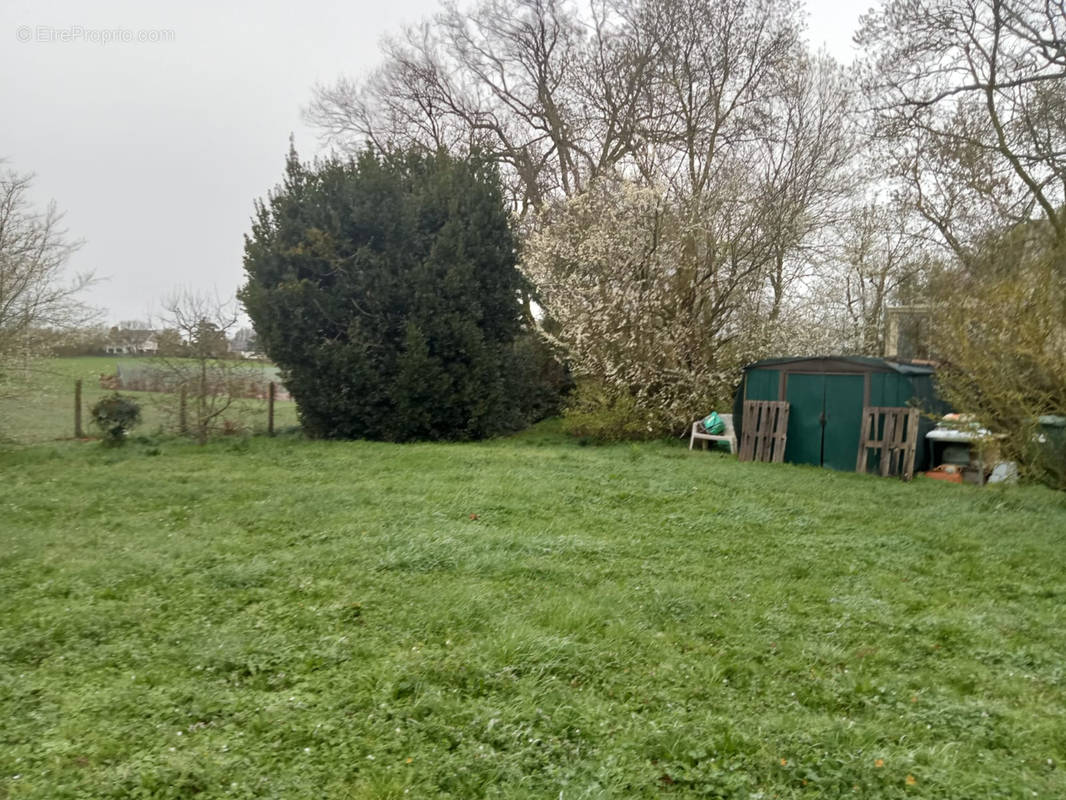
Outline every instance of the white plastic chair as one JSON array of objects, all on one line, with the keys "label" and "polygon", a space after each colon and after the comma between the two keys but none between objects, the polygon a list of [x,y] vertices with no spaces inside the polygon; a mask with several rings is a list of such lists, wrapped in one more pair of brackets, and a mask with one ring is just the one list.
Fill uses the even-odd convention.
[{"label": "white plastic chair", "polygon": [[706,442],[711,441],[715,442],[722,441],[727,442],[730,448],[730,452],[735,454],[738,450],[736,435],[733,426],[733,414],[720,414],[719,416],[725,425],[725,429],[722,434],[716,435],[709,434],[700,430],[699,425],[702,420],[698,420],[692,424],[689,449],[692,450],[695,442],[697,439],[701,440],[702,445],[706,450]]}]

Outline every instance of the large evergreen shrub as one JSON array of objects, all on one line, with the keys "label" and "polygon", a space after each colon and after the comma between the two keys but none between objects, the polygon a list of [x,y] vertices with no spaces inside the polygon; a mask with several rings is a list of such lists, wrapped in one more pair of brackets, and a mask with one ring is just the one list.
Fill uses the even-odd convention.
[{"label": "large evergreen shrub", "polygon": [[516,268],[516,244],[494,167],[479,160],[413,152],[382,154],[367,151],[351,162],[332,160],[307,167],[290,152],[284,181],[258,209],[245,250],[247,281],[240,295],[265,352],[282,369],[284,381],[297,403],[304,428],[310,435],[334,438],[371,438],[391,440],[480,438],[522,426],[526,420],[514,343],[522,325],[519,295],[523,280]]}]

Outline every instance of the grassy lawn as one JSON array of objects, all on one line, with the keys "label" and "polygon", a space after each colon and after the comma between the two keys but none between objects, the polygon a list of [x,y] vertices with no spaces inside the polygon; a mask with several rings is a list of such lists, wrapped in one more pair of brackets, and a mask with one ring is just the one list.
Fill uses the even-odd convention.
[{"label": "grassy lawn", "polygon": [[402,446],[256,438],[195,445],[164,440],[108,451],[94,443],[62,442],[0,452],[0,798],[176,797],[291,798],[636,798],[669,797],[1061,798],[1065,796],[1066,497],[1038,489],[977,489],[918,480],[914,484],[784,465],[746,464],[665,444],[581,448],[546,425],[515,438],[479,444]]},{"label": "grassy lawn", "polygon": [[[28,374],[23,376],[21,370],[15,370],[15,378],[29,386],[6,400],[0,392],[0,439],[22,444],[51,441],[73,437],[74,382],[80,378],[83,382],[83,427],[86,434],[92,436],[98,434],[89,423],[88,410],[99,398],[112,392],[100,387],[100,375],[114,375],[118,364],[136,367],[152,365],[152,358],[109,357],[52,358],[33,362]],[[134,434],[153,434],[170,423],[162,407],[172,400],[163,394],[147,392],[122,392],[138,399],[142,407],[142,424],[135,430]],[[262,401],[242,400],[237,403],[229,416],[251,430],[265,430],[267,422],[266,404]],[[295,406],[292,402],[277,402],[275,423],[278,428],[297,425]]]}]

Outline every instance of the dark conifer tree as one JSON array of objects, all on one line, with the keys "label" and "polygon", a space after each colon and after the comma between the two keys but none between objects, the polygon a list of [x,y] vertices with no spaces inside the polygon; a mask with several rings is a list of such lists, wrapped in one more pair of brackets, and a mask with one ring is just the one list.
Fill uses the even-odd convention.
[{"label": "dark conifer tree", "polygon": [[257,209],[251,235],[246,238],[244,266],[248,280],[240,294],[264,352],[280,367],[308,434],[333,438],[371,438],[391,440],[480,438],[519,427],[525,422],[521,394],[529,390],[516,378],[514,342],[523,325],[519,297],[523,279],[516,267],[516,244],[494,167],[475,158],[461,159],[442,154],[365,152],[354,161],[329,161],[303,166],[291,148],[283,182]]}]

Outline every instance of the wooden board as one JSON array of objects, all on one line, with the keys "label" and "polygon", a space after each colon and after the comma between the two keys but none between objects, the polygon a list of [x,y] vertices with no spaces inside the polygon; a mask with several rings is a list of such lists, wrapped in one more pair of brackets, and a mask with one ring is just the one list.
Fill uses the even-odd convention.
[{"label": "wooden board", "polygon": [[897,476],[906,482],[913,478],[918,439],[919,409],[904,407],[864,407],[862,429],[856,466],[856,472],[866,473],[871,451],[879,455],[879,472],[882,477]]},{"label": "wooden board", "polygon": [[738,459],[744,461],[783,462],[787,438],[789,407],[788,402],[745,400],[743,410],[743,428]]}]

